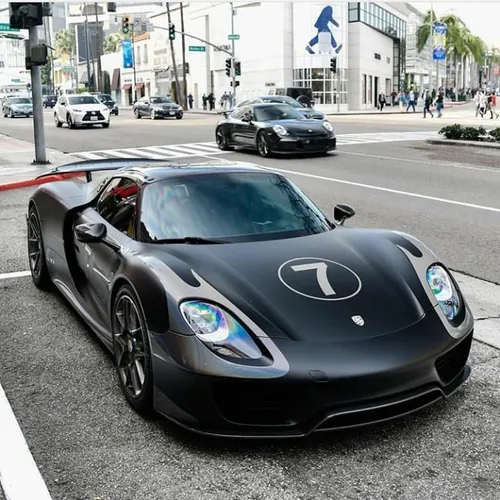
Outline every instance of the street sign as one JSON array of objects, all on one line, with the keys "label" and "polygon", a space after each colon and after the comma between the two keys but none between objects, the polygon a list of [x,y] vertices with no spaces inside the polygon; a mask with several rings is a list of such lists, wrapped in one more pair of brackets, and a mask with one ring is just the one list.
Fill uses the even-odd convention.
[{"label": "street sign", "polygon": [[3,32],[20,32],[20,30],[18,29],[11,28],[9,24],[7,23],[0,23],[0,31]]},{"label": "street sign", "polygon": [[206,47],[204,46],[189,46],[189,51],[198,52],[204,52],[206,51]]},{"label": "street sign", "polygon": [[240,39],[240,35],[238,34],[229,34],[228,36],[228,40],[238,40]]}]

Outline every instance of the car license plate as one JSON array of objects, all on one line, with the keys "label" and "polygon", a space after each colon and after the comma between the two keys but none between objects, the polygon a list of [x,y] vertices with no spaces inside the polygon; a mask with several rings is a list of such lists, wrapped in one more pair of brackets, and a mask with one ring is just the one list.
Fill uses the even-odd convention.
[{"label": "car license plate", "polygon": [[175,113],[171,111],[169,113],[170,116],[173,116]]},{"label": "car license plate", "polygon": [[90,117],[91,121],[97,121],[98,119],[98,117],[96,116],[92,116]]}]

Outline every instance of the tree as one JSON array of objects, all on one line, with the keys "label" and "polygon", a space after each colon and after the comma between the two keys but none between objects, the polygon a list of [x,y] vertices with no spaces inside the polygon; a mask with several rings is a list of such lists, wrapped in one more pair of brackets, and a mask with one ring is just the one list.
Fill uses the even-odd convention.
[{"label": "tree", "polygon": [[66,55],[69,56],[76,52],[76,44],[75,35],[73,31],[66,29],[64,29],[56,33],[55,40],[55,49],[58,56]]},{"label": "tree", "polygon": [[116,33],[115,34],[111,34],[105,37],[104,41],[103,42],[103,53],[106,54],[115,53],[119,51],[120,50],[121,42],[121,38],[120,34]]}]

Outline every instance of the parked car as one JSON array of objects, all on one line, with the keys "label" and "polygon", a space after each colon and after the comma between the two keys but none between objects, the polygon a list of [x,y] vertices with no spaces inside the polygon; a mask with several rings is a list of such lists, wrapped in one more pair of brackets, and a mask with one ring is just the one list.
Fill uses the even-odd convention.
[{"label": "parked car", "polygon": [[5,100],[2,107],[2,112],[4,117],[14,118],[15,117],[22,116],[29,117],[33,115],[33,106],[31,98],[21,97],[13,97]]},{"label": "parked car", "polygon": [[67,123],[68,127],[73,129],[79,126],[91,126],[101,124],[103,128],[108,128],[110,124],[110,112],[108,108],[93,95],[62,95],[57,101],[54,112],[54,119],[57,127],[62,127],[63,123]]},{"label": "parked car", "polygon": [[43,101],[43,107],[46,108],[52,108],[56,105],[57,101],[57,97],[54,95],[45,95],[42,97]]},{"label": "parked car", "polygon": [[134,103],[133,108],[133,112],[138,119],[148,115],[151,119],[173,117],[177,119],[183,119],[183,108],[169,98],[164,96],[153,96],[151,97],[143,97]]},{"label": "parked car", "polygon": [[97,93],[93,93],[91,94],[98,98],[100,102],[107,106],[110,111],[111,114],[118,116],[119,114],[119,109],[116,103],[110,94]]}]

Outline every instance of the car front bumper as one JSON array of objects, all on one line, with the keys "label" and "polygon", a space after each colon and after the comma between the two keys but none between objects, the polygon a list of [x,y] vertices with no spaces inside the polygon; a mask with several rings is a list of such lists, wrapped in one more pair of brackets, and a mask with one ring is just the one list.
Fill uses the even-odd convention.
[{"label": "car front bumper", "polygon": [[183,111],[181,110],[166,110],[160,109],[158,110],[154,110],[155,117],[162,118],[182,116],[183,116]]},{"label": "car front bumper", "polygon": [[[359,427],[388,421],[415,412],[451,395],[468,379],[470,372],[467,362],[472,341],[473,329],[459,340],[453,339],[445,330],[435,314],[400,332],[359,342],[333,344],[325,343],[307,343],[278,339],[272,341],[289,362],[289,369],[284,373],[269,377],[247,377],[232,373],[232,363],[223,362],[194,337],[170,333],[165,336],[152,334],[153,367],[155,383],[155,406],[158,412],[182,426],[198,433],[219,436],[254,438],[302,437],[315,432]],[[163,348],[168,343],[168,356]]]},{"label": "car front bumper", "polygon": [[278,153],[310,153],[331,151],[336,149],[336,137],[321,138],[307,138],[299,137],[301,138],[290,137],[276,138],[271,141],[271,147],[273,152]]},{"label": "car front bumper", "polygon": [[28,117],[33,115],[33,111],[32,109],[28,110],[24,110],[18,109],[16,110],[12,109],[11,112],[13,116],[28,116]]},{"label": "car front bumper", "polygon": [[73,113],[72,117],[75,125],[92,125],[96,124],[109,123],[110,119],[109,113],[103,112],[95,112],[98,114],[93,115],[92,112],[84,112],[80,113]]}]

